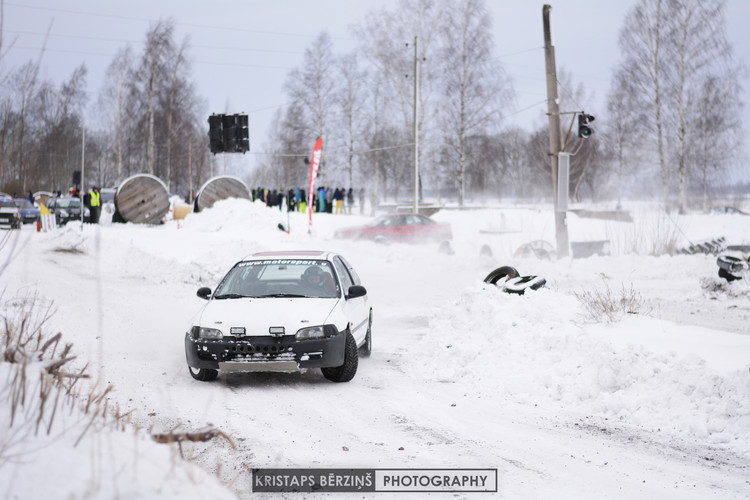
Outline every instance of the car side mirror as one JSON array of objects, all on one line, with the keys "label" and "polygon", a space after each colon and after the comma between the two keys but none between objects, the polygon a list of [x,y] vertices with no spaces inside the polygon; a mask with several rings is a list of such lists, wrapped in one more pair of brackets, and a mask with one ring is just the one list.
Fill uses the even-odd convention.
[{"label": "car side mirror", "polygon": [[208,300],[211,294],[211,289],[207,287],[202,287],[197,290],[197,296],[205,300]]},{"label": "car side mirror", "polygon": [[367,292],[364,286],[358,285],[354,285],[349,287],[348,292],[345,298],[350,299],[361,297],[367,295]]}]

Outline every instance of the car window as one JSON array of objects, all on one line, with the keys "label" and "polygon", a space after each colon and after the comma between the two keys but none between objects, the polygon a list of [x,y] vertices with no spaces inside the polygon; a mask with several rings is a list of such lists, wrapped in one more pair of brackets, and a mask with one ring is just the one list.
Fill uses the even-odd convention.
[{"label": "car window", "polygon": [[416,225],[427,225],[435,223],[426,217],[418,214],[412,214],[408,216],[409,220],[409,224]]},{"label": "car window", "polygon": [[346,266],[338,256],[334,258],[333,262],[340,279],[344,290],[347,291],[354,283],[350,275]]},{"label": "car window", "polygon": [[389,218],[385,215],[381,215],[372,220],[365,224],[365,226],[370,227],[375,227],[383,225],[385,225],[385,221]]},{"label": "car window", "polygon": [[[285,296],[328,298],[339,297],[339,288],[334,278],[334,273],[329,261],[319,260],[269,259],[258,261],[246,261],[236,264],[225,277],[217,288],[214,294],[216,298],[243,296],[244,297],[262,297]],[[317,276],[311,278],[312,273]]]},{"label": "car window", "polygon": [[383,219],[382,224],[382,225],[387,227],[394,226],[398,224],[397,219],[396,217],[388,217]]},{"label": "car window", "polygon": [[82,205],[80,199],[76,198],[71,198],[67,199],[57,199],[56,206],[63,208],[78,208]]},{"label": "car window", "polygon": [[[341,256],[337,256],[334,262],[338,259],[344,266],[354,285],[361,285],[361,279],[351,265],[345,258]],[[337,269],[338,271],[338,266]]]},{"label": "car window", "polygon": [[404,216],[400,215],[395,215],[386,219],[386,223],[383,225],[390,226],[401,226],[406,225],[405,218]]}]

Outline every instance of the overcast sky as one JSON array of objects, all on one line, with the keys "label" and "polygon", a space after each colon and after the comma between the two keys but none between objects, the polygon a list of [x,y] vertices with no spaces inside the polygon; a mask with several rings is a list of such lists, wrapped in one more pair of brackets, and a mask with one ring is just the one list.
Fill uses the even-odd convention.
[{"label": "overcast sky", "polygon": [[[397,5],[394,0],[140,0],[118,1],[84,0],[17,0],[4,3],[3,30],[3,70],[7,71],[39,56],[45,34],[50,33],[43,59],[43,76],[57,83],[67,79],[78,65],[85,63],[88,69],[89,112],[93,112],[96,93],[100,91],[104,72],[117,50],[129,43],[138,55],[142,49],[146,32],[156,20],[170,18],[176,20],[176,41],[189,37],[193,62],[192,74],[198,93],[208,101],[207,113],[249,113],[252,152],[244,158],[232,158],[235,163],[252,165],[254,157],[262,152],[267,141],[267,128],[274,111],[287,102],[282,90],[288,72],[301,64],[304,50],[323,29],[331,35],[336,53],[350,52],[357,45],[348,27],[364,20],[368,12],[381,7]],[[569,71],[575,83],[582,82],[593,97],[590,102],[577,103],[583,110],[596,115],[603,109],[612,68],[620,59],[617,40],[626,12],[635,4],[635,0],[551,0],[553,34],[558,70]],[[508,112],[508,121],[529,129],[544,123],[545,89],[542,20],[542,7],[545,2],[510,0],[489,0],[494,30],[496,53],[513,79],[517,97],[516,107]],[[728,34],[738,58],[750,67],[750,31],[746,26],[750,16],[750,0],[729,0],[728,5]],[[750,129],[750,105],[744,111],[746,130]]]}]

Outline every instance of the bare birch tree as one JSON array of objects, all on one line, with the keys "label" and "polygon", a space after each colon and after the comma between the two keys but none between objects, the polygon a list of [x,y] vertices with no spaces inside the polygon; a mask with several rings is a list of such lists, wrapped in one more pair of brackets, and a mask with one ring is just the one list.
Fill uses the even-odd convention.
[{"label": "bare birch tree", "polygon": [[109,130],[110,143],[114,145],[114,155],[116,167],[114,176],[118,185],[123,179],[123,158],[125,150],[125,135],[128,110],[126,104],[128,92],[133,76],[133,58],[132,51],[129,46],[117,52],[117,54],[109,65],[105,74],[105,79],[98,103],[103,121],[102,126]]},{"label": "bare birch tree", "polygon": [[[437,148],[430,149],[431,138],[436,132],[426,126],[435,122],[434,94],[440,74],[438,51],[440,28],[445,20],[445,2],[437,0],[401,0],[393,11],[383,9],[370,13],[364,23],[354,27],[354,32],[362,44],[361,51],[390,85],[389,94],[393,95],[403,119],[404,130],[414,141],[414,52],[412,44],[416,35],[418,39],[418,53],[416,58],[419,65],[419,78],[417,82],[419,99],[418,105],[419,109],[417,129],[422,147],[419,148],[419,164],[423,165],[422,158],[435,155]],[[420,169],[419,196],[422,197],[422,173],[424,169]]]},{"label": "bare birch tree", "polygon": [[670,166],[667,160],[665,139],[663,75],[666,55],[663,47],[666,29],[665,3],[669,0],[640,0],[626,16],[620,35],[619,43],[624,59],[622,67],[626,73],[619,73],[620,77],[627,77],[637,90],[636,99],[633,104],[647,111],[643,116],[649,119],[644,123],[650,132],[646,139],[655,146],[656,162],[660,173],[664,204],[668,201],[670,190]]},{"label": "bare birch tree", "polygon": [[305,51],[302,67],[294,69],[289,75],[285,87],[292,100],[303,104],[306,110],[306,114],[312,121],[307,128],[316,136],[311,138],[312,145],[317,137],[323,137],[323,150],[320,166],[320,174],[323,178],[323,183],[327,185],[328,175],[328,170],[326,149],[331,147],[332,135],[329,129],[332,125],[335,102],[336,85],[333,71],[335,62],[332,41],[327,32],[322,32]]},{"label": "bare birch tree", "polygon": [[152,175],[155,173],[156,149],[155,124],[157,111],[156,104],[160,81],[165,78],[167,70],[167,56],[173,51],[172,36],[174,29],[174,22],[162,20],[153,25],[146,35],[146,44],[137,74],[140,78],[140,93],[145,97],[146,111],[146,162],[147,172]]},{"label": "bare birch tree", "polygon": [[338,59],[337,66],[341,79],[341,85],[339,89],[337,99],[341,125],[344,131],[344,136],[346,143],[346,171],[348,179],[348,185],[351,189],[354,184],[354,173],[355,147],[358,143],[360,122],[363,118],[363,108],[367,99],[367,73],[359,68],[356,54],[348,54]]},{"label": "bare birch tree", "polygon": [[[702,106],[708,103],[704,97],[710,100],[713,93],[710,85],[706,86],[707,80],[715,76],[719,78],[720,84],[731,88],[734,82],[729,77],[733,65],[731,48],[726,38],[725,29],[725,2],[721,0],[672,0],[669,4],[669,16],[673,21],[668,40],[668,46],[670,50],[671,76],[668,89],[674,105],[676,146],[677,172],[679,191],[678,207],[683,214],[687,210],[689,177],[692,169],[690,164],[691,150],[696,144],[695,136],[701,133],[695,126],[701,122]],[[733,115],[732,102],[725,102],[726,108],[717,112]],[[702,96],[705,91],[708,95]]]},{"label": "bare birch tree", "polygon": [[[491,34],[491,20],[483,0],[463,0],[454,6],[454,13],[447,17],[442,29],[443,40],[441,58],[443,78],[440,82],[444,96],[442,109],[445,115],[441,121],[445,128],[446,142],[448,149],[448,165],[457,165],[458,200],[460,205],[464,204],[466,193],[466,172],[469,159],[467,155],[467,139],[472,135],[482,133],[492,126],[499,128],[502,117],[502,110],[508,108],[513,96],[512,86],[503,69],[491,56],[494,44]],[[481,158],[475,157],[470,159],[476,163]]]}]

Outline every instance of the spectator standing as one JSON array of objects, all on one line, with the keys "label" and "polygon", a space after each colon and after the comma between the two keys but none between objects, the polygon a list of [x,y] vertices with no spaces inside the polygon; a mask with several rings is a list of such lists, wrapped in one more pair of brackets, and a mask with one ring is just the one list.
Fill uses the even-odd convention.
[{"label": "spectator standing", "polygon": [[338,214],[343,212],[343,198],[342,189],[336,188],[333,195],[334,203],[334,213]]},{"label": "spectator standing", "polygon": [[90,222],[96,224],[100,223],[99,222],[101,206],[101,198],[98,186],[93,188],[90,194]]},{"label": "spectator standing", "polygon": [[326,211],[326,191],[324,187],[320,187],[319,191],[318,192],[318,201],[319,203],[318,212],[322,212],[321,213]]},{"label": "spectator standing", "polygon": [[346,203],[346,212],[351,215],[352,208],[354,201],[353,189],[350,187],[347,192]]}]

